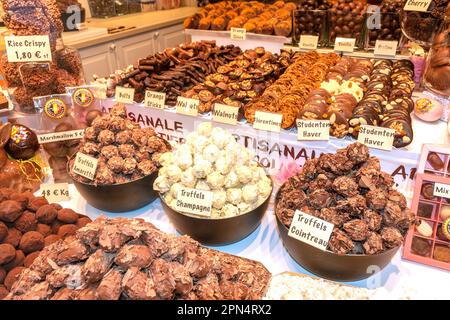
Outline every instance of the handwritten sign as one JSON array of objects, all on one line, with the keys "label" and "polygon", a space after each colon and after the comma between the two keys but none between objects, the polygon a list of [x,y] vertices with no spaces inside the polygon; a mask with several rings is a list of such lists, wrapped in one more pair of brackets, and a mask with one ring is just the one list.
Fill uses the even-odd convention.
[{"label": "handwritten sign", "polygon": [[5,45],[7,54],[8,62],[44,62],[52,60],[52,56],[50,44],[49,37],[48,35],[43,35],[39,36],[5,36]]},{"label": "handwritten sign", "polygon": [[315,217],[298,210],[296,210],[288,233],[289,236],[324,251],[327,249],[329,240],[333,231],[334,225],[324,220]]},{"label": "handwritten sign", "polygon": [[244,28],[231,28],[230,33],[230,38],[233,40],[246,40],[246,29]]},{"label": "handwritten sign", "polygon": [[410,11],[427,12],[432,0],[408,0],[405,5],[403,9],[405,10],[403,11]]},{"label": "handwritten sign", "polygon": [[70,200],[68,183],[58,183],[56,184],[42,184],[40,187],[40,192],[42,196],[46,198],[49,202],[57,202],[66,201]]},{"label": "handwritten sign", "polygon": [[319,38],[318,36],[308,35],[302,35],[300,36],[299,47],[301,49],[308,49],[313,50],[317,49],[318,45]]},{"label": "handwritten sign", "polygon": [[176,204],[176,210],[187,213],[204,216],[211,216],[213,193],[209,191],[198,190],[196,189],[183,188],[178,191],[177,195]]},{"label": "handwritten sign", "polygon": [[345,52],[353,52],[355,47],[356,39],[352,38],[345,38],[337,37],[335,40],[334,50],[336,51]]},{"label": "handwritten sign", "polygon": [[213,120],[213,121],[227,124],[236,125],[238,120],[239,108],[240,107],[236,107],[223,104],[216,103],[212,112]]},{"label": "handwritten sign", "polygon": [[84,135],[84,129],[80,129],[82,130],[74,130],[61,132],[57,132],[45,134],[41,134],[37,136],[38,138],[39,143],[42,144],[54,142],[72,140],[77,139],[81,139]]},{"label": "handwritten sign", "polygon": [[268,131],[278,133],[281,131],[282,115],[282,114],[259,111],[256,111],[255,116],[255,118],[253,126],[255,129]]},{"label": "handwritten sign", "polygon": [[73,172],[93,181],[94,179],[98,164],[98,159],[92,157],[79,152],[78,152],[76,156],[73,168]]},{"label": "handwritten sign", "polygon": [[359,132],[358,137],[358,142],[362,143],[369,147],[383,150],[392,151],[393,141],[395,136],[396,130],[389,128],[384,128],[367,125],[362,125]]},{"label": "handwritten sign", "polygon": [[374,54],[377,55],[386,56],[390,56],[395,57],[397,49],[398,41],[394,41],[376,40],[374,51]]},{"label": "handwritten sign", "polygon": [[301,140],[312,141],[329,140],[330,136],[329,134],[330,130],[330,121],[326,120],[303,120],[297,119],[298,140],[303,141]]},{"label": "handwritten sign", "polygon": [[144,104],[146,107],[158,109],[165,109],[165,104],[166,94],[162,92],[158,92],[147,90],[145,93],[145,97]]},{"label": "handwritten sign", "polygon": [[135,92],[134,88],[128,88],[117,86],[115,92],[115,98],[117,102],[130,104],[133,103],[134,103],[134,96]]},{"label": "handwritten sign", "polygon": [[177,113],[191,116],[197,116],[198,114],[198,109],[200,102],[198,99],[193,99],[179,96],[177,100],[176,107],[176,111]]},{"label": "handwritten sign", "polygon": [[437,197],[443,197],[449,199],[450,199],[450,185],[439,183],[435,183],[434,186],[433,195]]}]

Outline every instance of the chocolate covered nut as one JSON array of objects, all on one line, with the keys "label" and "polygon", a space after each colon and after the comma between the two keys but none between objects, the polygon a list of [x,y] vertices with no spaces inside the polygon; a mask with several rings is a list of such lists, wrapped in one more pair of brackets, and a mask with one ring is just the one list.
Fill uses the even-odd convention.
[{"label": "chocolate covered nut", "polygon": [[49,224],[50,224],[57,218],[58,214],[57,210],[52,206],[50,205],[43,205],[37,210],[36,215],[37,220],[42,223]]},{"label": "chocolate covered nut", "polygon": [[432,166],[433,169],[438,170],[442,170],[444,166],[444,163],[437,153],[433,152],[430,152],[428,155],[427,159],[428,163]]},{"label": "chocolate covered nut", "polygon": [[423,183],[421,190],[421,194],[425,199],[432,200],[434,199],[434,185],[431,183],[425,183],[424,185]]},{"label": "chocolate covered nut", "polygon": [[0,265],[4,265],[12,261],[15,257],[15,255],[16,251],[12,245],[5,243],[4,244],[0,244]]},{"label": "chocolate covered nut", "polygon": [[44,246],[44,237],[39,232],[33,231],[29,231],[23,235],[21,240],[20,241],[19,247],[23,252],[27,254],[32,253],[32,252],[41,250]]}]

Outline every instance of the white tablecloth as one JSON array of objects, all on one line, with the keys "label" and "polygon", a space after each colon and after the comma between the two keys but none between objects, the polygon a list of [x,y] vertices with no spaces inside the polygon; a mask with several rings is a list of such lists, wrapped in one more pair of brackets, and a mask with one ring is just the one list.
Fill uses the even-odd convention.
[{"label": "white tablecloth", "polygon": [[[398,299],[406,296],[427,299],[450,299],[450,272],[445,270],[431,267],[408,261],[402,259],[400,251],[389,265],[380,273],[376,274],[365,280],[349,283],[356,286],[370,288],[382,288],[377,297],[384,299]],[[260,226],[250,235],[246,239],[231,245],[213,248],[221,251],[259,261],[265,265],[271,273],[275,275],[287,271],[310,274],[292,259],[284,248],[277,229],[275,217],[271,205],[264,217]],[[109,217],[142,218],[152,223],[162,230],[168,233],[176,234],[176,231],[165,214],[159,200],[157,200],[143,208],[132,212],[118,214],[112,213],[104,213],[88,205],[76,190],[74,186],[70,185],[71,200],[67,202],[61,202],[62,206],[71,208],[80,213],[84,213],[93,219],[103,214]]]}]

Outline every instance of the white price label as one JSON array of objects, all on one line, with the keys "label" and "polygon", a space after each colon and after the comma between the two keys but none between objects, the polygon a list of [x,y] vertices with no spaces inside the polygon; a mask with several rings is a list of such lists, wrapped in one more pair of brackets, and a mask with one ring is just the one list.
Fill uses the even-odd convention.
[{"label": "white price label", "polygon": [[38,140],[40,144],[42,144],[54,142],[71,140],[83,138],[84,134],[84,129],[80,129],[82,130],[74,130],[61,132],[57,132],[45,134],[38,135]]},{"label": "white price label", "polygon": [[307,35],[302,35],[300,36],[299,47],[301,49],[308,49],[313,50],[317,49],[318,46],[319,36]]},{"label": "white price label", "polygon": [[255,113],[255,117],[253,126],[255,129],[273,132],[278,133],[281,131],[282,118],[282,114],[267,112],[260,111],[256,111]]},{"label": "white price label", "polygon": [[427,12],[432,0],[408,0],[405,5],[403,9],[405,11],[410,11]]},{"label": "white price label", "polygon": [[335,40],[334,50],[336,51],[345,52],[353,52],[355,47],[356,39],[352,38],[345,38],[337,37]]},{"label": "white price label", "polygon": [[213,193],[209,191],[198,190],[196,189],[183,188],[178,191],[176,202],[176,210],[182,212],[194,214],[204,216],[211,216]]},{"label": "white price label", "polygon": [[157,109],[165,109],[165,105],[166,93],[147,90],[145,93],[145,98],[144,105],[147,107]]},{"label": "white price label", "polygon": [[327,249],[329,240],[333,231],[334,225],[324,220],[315,217],[298,210],[296,210],[291,225],[289,229],[288,235],[291,237],[315,247],[324,251]]},{"label": "white price label", "polygon": [[91,180],[94,180],[98,164],[98,159],[92,157],[78,152],[76,156],[75,161],[73,167],[73,172]]},{"label": "white price label", "polygon": [[449,199],[450,199],[450,185],[439,183],[435,183],[434,186],[433,195],[437,197],[443,197]]},{"label": "white price label", "polygon": [[240,107],[231,106],[223,104],[216,103],[212,112],[213,117],[213,121],[227,124],[236,125],[238,120],[239,108]]},{"label": "white price label", "polygon": [[49,202],[57,202],[66,201],[70,200],[68,183],[58,183],[56,184],[42,184],[40,187],[40,192],[42,196],[46,198]]},{"label": "white price label", "polygon": [[298,140],[312,141],[329,140],[330,134],[329,136],[330,130],[330,120],[303,120],[297,119]]},{"label": "white price label", "polygon": [[374,126],[366,125],[361,125],[360,130],[358,136],[358,142],[362,143],[369,147],[388,151],[392,150],[393,143],[396,131],[390,128],[383,128]]},{"label": "white price label", "polygon": [[374,53],[376,55],[386,56],[395,57],[397,49],[398,41],[393,41],[377,40],[375,44]]},{"label": "white price label", "polygon": [[7,56],[9,62],[46,62],[52,60],[52,56],[50,44],[48,35],[44,35],[40,36],[5,36],[5,44]]},{"label": "white price label", "polygon": [[244,28],[231,28],[230,33],[230,38],[233,40],[246,40],[246,29]]},{"label": "white price label", "polygon": [[197,116],[198,114],[198,109],[200,102],[198,99],[193,99],[179,96],[177,99],[176,107],[176,111],[177,113],[191,116]]},{"label": "white price label", "polygon": [[134,96],[135,92],[134,88],[128,88],[117,86],[115,92],[115,98],[117,102],[130,104],[134,103]]}]

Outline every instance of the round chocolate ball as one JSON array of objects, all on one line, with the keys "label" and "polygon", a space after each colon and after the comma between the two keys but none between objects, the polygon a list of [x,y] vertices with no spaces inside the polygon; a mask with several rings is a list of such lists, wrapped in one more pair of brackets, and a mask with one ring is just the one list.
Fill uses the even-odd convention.
[{"label": "round chocolate ball", "polygon": [[5,146],[5,150],[15,159],[26,160],[32,158],[35,154],[39,148],[39,144],[37,136],[32,130],[25,126],[18,124],[14,124],[11,128],[10,138]]}]

